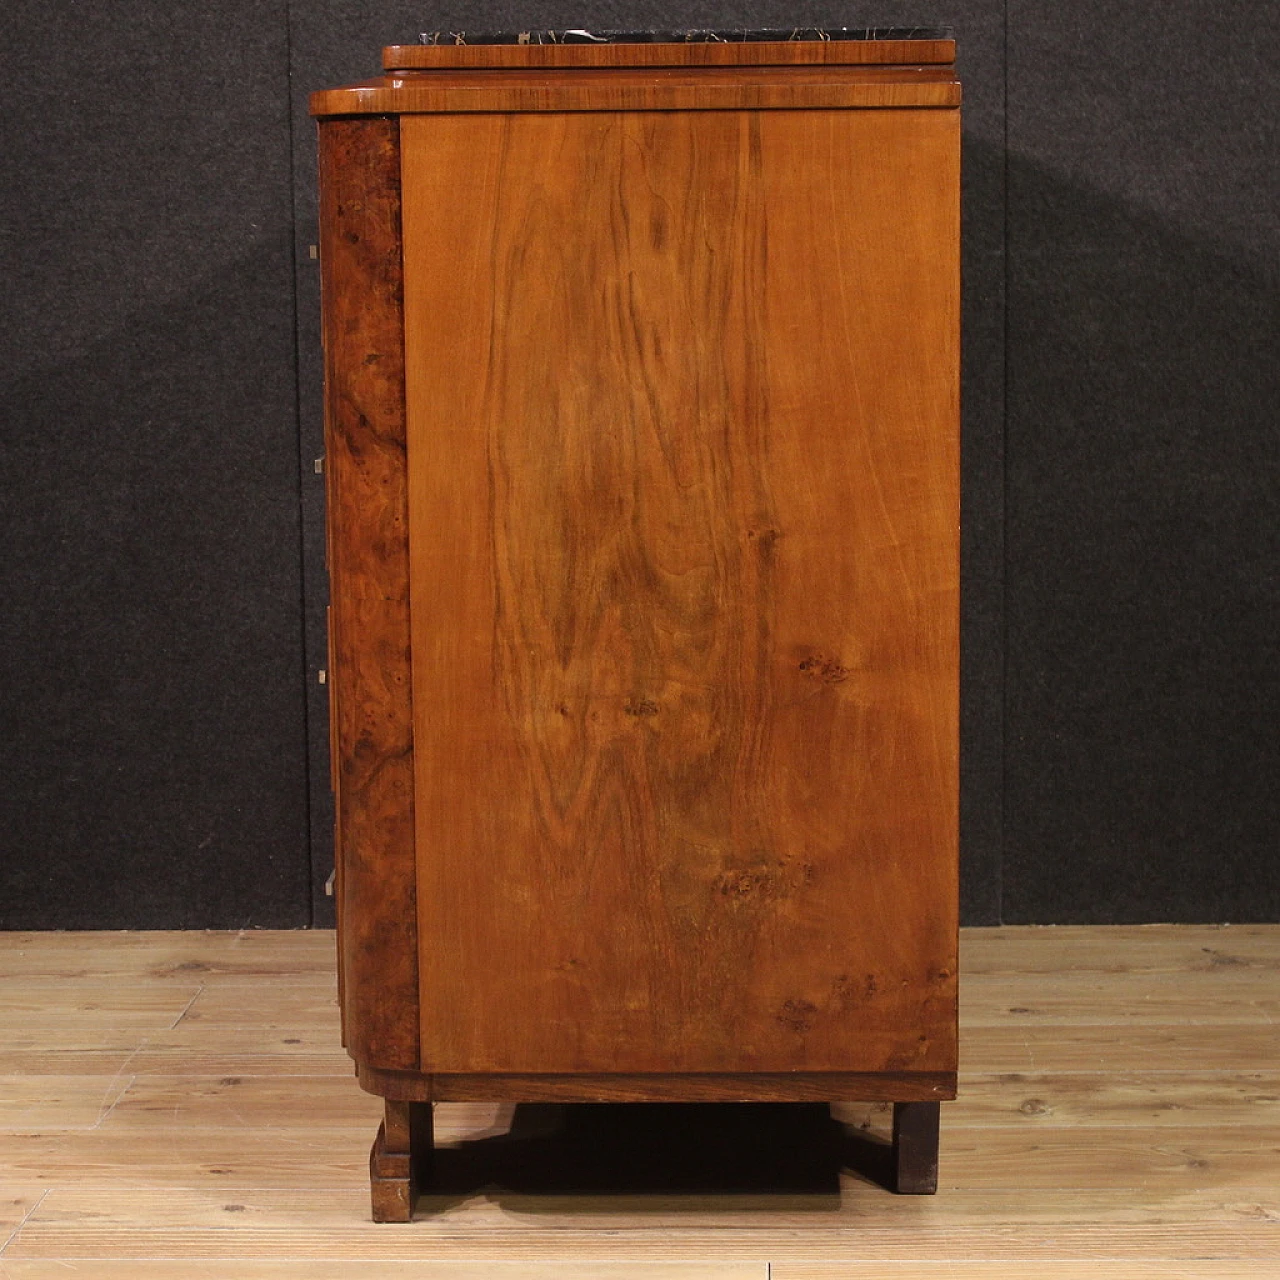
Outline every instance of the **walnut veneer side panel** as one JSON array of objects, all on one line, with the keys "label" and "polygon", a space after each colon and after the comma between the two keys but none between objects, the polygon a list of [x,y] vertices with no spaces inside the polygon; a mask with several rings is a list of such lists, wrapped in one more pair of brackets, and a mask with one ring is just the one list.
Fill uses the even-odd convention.
[{"label": "walnut veneer side panel", "polygon": [[413,730],[411,702],[407,497],[405,441],[399,126],[395,119],[370,117],[320,123],[320,237],[324,312],[328,550],[331,588],[330,661],[337,823],[336,893],[344,1041],[355,1058],[383,1068],[410,1069],[418,1065],[416,901],[413,814]]},{"label": "walnut veneer side panel", "polygon": [[958,571],[958,112],[912,109],[403,118],[407,366],[423,1072],[947,1072],[955,1070]]}]

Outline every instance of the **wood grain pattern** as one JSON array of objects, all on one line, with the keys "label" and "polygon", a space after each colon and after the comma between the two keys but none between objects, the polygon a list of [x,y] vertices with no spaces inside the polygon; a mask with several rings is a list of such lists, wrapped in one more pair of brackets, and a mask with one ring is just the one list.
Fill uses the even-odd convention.
[{"label": "wood grain pattern", "polygon": [[[768,1280],[760,1264],[749,1261],[722,1262],[715,1260],[682,1261],[534,1260],[505,1259],[459,1260],[455,1258],[378,1259],[377,1280]],[[349,1280],[365,1261],[285,1258],[262,1260],[131,1260],[92,1259],[92,1280],[297,1280]],[[27,1260],[0,1263],[0,1280],[66,1280],[75,1274],[64,1260]],[[1257,1271],[1207,1271],[1212,1280],[1258,1280]],[[1096,1271],[1085,1280],[1099,1280]],[[379,1232],[383,1238],[397,1233]],[[1171,1280],[1167,1272],[1158,1280]],[[376,1251],[376,1240],[369,1245]]]},{"label": "wood grain pattern", "polygon": [[571,112],[836,109],[841,108],[952,108],[961,104],[960,86],[949,69],[937,67],[798,67],[604,69],[494,70],[403,73],[313,94],[309,102],[312,116],[476,112]]},{"label": "wood grain pattern", "polygon": [[1180,1280],[1195,1276],[1199,1258],[1253,1260],[1255,1280],[1274,1280],[1280,1269],[1276,1193],[1263,1188],[1241,1195],[1117,1193],[1114,1188],[1030,1194],[1023,1188],[952,1194],[938,1200],[891,1196],[854,1184],[841,1195],[774,1195],[641,1196],[477,1194],[463,1206],[435,1204],[411,1231],[390,1231],[367,1222],[367,1194],[322,1187],[301,1196],[296,1188],[237,1189],[234,1200],[207,1189],[75,1185],[73,1181],[39,1203],[1,1260],[7,1266],[45,1257],[90,1267],[100,1258],[137,1257],[167,1259],[174,1275],[187,1279],[190,1260],[223,1260],[229,1247],[256,1260],[293,1260],[301,1274],[314,1274],[307,1262],[344,1259],[350,1268],[422,1258],[523,1261],[535,1256],[583,1261],[603,1256],[660,1262],[692,1259],[735,1260],[765,1260],[909,1259],[938,1271],[955,1257],[1021,1259],[1025,1273],[1054,1258],[1165,1259],[1182,1263],[1168,1272]]},{"label": "wood grain pattern", "polygon": [[[1117,1259],[1100,1256],[1087,1259],[1064,1260],[1041,1257],[1029,1266],[1027,1260],[971,1259],[948,1258],[941,1274],[948,1280],[1024,1280],[1032,1269],[1038,1280],[1277,1280],[1280,1268],[1264,1260],[1242,1261],[1200,1258],[1152,1263],[1128,1257]],[[923,1266],[919,1260],[873,1260],[848,1256],[838,1261],[786,1262],[772,1266],[765,1280],[918,1280]]]},{"label": "wood grain pattern", "polygon": [[785,66],[790,65],[949,64],[955,60],[955,41],[922,39],[844,40],[836,39],[741,42],[685,42],[513,45],[392,45],[383,49],[383,68],[388,71],[454,68],[549,67]]},{"label": "wood grain pattern", "polygon": [[424,1072],[955,1071],[956,926],[958,116],[953,111],[797,112],[406,118],[403,123],[410,520],[424,532],[411,551],[421,951]]},{"label": "wood grain pattern", "polygon": [[1280,963],[1272,951],[1272,925],[1162,925],[1096,926],[1049,926],[967,929],[962,937],[962,958],[966,974],[1006,974],[1020,984],[1030,972],[1113,975],[1132,972],[1151,974],[1223,973],[1239,970],[1269,970],[1280,973]]},{"label": "wood grain pattern", "polygon": [[[161,1062],[135,1057],[123,1072],[100,1070],[87,1053],[67,1058],[82,1074],[56,1075],[33,1055],[31,1074],[0,1076],[0,1132],[56,1134],[94,1129],[110,1114],[115,1126],[139,1137],[144,1129],[221,1127],[230,1113],[246,1126],[266,1126],[296,1103],[299,1090],[304,1088],[312,1114],[307,1123],[313,1134],[336,1129],[364,1131],[377,1103],[351,1087],[344,1060],[334,1057],[278,1075],[277,1059],[239,1059],[241,1069],[252,1066],[251,1075],[226,1075],[236,1067],[227,1055]],[[1249,1126],[1259,1135],[1280,1133],[1280,1073],[1274,1070],[1239,1074],[1210,1070],[1204,1072],[1084,1074],[1042,1072],[965,1075],[961,1100],[946,1110],[948,1135],[976,1128],[985,1142],[1013,1132],[1029,1134],[1086,1127],[1109,1130],[1115,1140],[1124,1141],[1132,1129],[1139,1144],[1158,1143],[1161,1130],[1185,1143],[1224,1145],[1219,1130]],[[887,1134],[892,1109],[888,1102],[841,1102],[833,1110],[844,1123]],[[851,1099],[863,1082],[850,1078],[838,1092]],[[817,1075],[795,1081],[821,1089],[830,1080]],[[431,1101],[425,1092],[405,1095],[401,1100]],[[679,1100],[673,1082],[660,1100]],[[431,1077],[402,1073],[404,1081],[430,1081]],[[494,1113],[512,1103],[489,1100]],[[745,1091],[725,1100],[746,1102]],[[615,1097],[587,1098],[591,1101],[626,1101]],[[392,1081],[387,1096],[397,1097]]]},{"label": "wood grain pattern", "polygon": [[336,884],[345,1043],[355,1057],[384,1067],[411,1068],[418,1064],[417,1033],[407,1012],[417,1007],[417,977],[407,511],[405,460],[399,129],[395,119],[327,121],[320,126],[320,232],[326,379],[326,459],[331,597],[329,675],[335,739]]},{"label": "wood grain pattern", "polygon": [[[1080,1215],[1096,1210],[1106,1190],[1121,1211],[1142,1192],[1157,1204],[1178,1197],[1215,1197],[1229,1205],[1267,1192],[1279,1213],[1274,1173],[1280,1154],[1280,1131],[1236,1126],[1183,1138],[1164,1130],[1111,1132],[1097,1125],[1087,1130],[1022,1133],[943,1130],[941,1175],[945,1196],[959,1191],[986,1212],[1019,1221],[1019,1210],[1007,1201],[1022,1194],[1024,1221],[1069,1197],[1078,1201]],[[357,1127],[311,1126],[311,1107],[289,1124],[280,1123],[280,1113],[251,1112],[259,1125],[236,1119],[232,1102],[218,1128],[131,1131],[109,1114],[101,1130],[3,1136],[4,1163],[23,1181],[66,1189],[80,1186],[187,1187],[210,1199],[230,1189],[289,1188],[299,1200],[324,1189],[354,1192],[350,1211],[354,1222],[368,1216],[367,1168],[370,1136],[378,1125],[376,1112]],[[484,1124],[473,1112],[487,1110],[474,1103],[437,1103],[436,1114],[460,1113],[440,1122],[442,1145],[475,1144],[538,1116],[522,1103]],[[700,1209],[705,1225],[750,1226],[750,1211],[727,1197],[714,1205],[690,1203],[678,1215],[693,1225]],[[870,1189],[850,1178],[851,1202],[811,1201],[811,1211],[829,1214],[828,1225],[868,1216]],[[598,1219],[609,1209],[615,1228],[635,1221],[627,1204],[608,1205],[608,1188],[583,1186],[579,1213]],[[777,1126],[749,1115],[721,1122],[748,1144],[754,1135],[778,1148]],[[833,1139],[837,1131],[811,1111],[793,1122],[792,1150],[821,1127]],[[668,1120],[654,1137],[680,1143],[679,1124]],[[572,1125],[587,1123],[579,1109],[558,1110],[552,1116]],[[832,1182],[839,1173],[815,1150],[812,1164],[820,1170],[825,1162]],[[724,1170],[725,1191],[735,1185],[737,1168],[729,1163]],[[972,1211],[958,1207],[940,1217],[956,1222]],[[292,1107],[310,1083],[300,1076]],[[372,1102],[345,1078],[350,1096]],[[529,1171],[535,1175],[536,1148],[528,1148]],[[620,1145],[611,1152],[620,1161],[627,1155]],[[562,1211],[571,1219],[575,1209],[565,1204]]]}]

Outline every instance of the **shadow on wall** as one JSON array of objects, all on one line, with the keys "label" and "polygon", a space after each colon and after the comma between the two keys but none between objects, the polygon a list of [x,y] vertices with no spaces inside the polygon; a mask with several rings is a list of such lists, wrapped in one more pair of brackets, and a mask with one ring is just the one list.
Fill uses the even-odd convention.
[{"label": "shadow on wall", "polygon": [[[298,546],[297,440],[288,236],[260,240],[253,254],[156,311],[120,316],[107,334],[61,362],[7,379],[2,391],[9,422],[0,449],[8,478],[0,644],[6,658],[3,810],[0,825],[0,928],[226,927],[307,924],[308,888]],[[91,284],[67,306],[94,306]]]},{"label": "shadow on wall", "polygon": [[1010,158],[1006,589],[1007,641],[1004,917],[1008,922],[1255,921],[1280,918],[1280,697],[1276,644],[1280,631],[1280,303],[1274,245],[1237,249],[1186,234],[1155,214],[1083,188],[1016,156]]}]

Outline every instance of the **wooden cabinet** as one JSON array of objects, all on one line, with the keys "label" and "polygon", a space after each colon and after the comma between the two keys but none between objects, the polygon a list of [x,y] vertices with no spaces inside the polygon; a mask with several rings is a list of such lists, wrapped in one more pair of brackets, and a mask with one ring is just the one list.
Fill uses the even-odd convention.
[{"label": "wooden cabinet", "polygon": [[314,96],[320,139],[339,964],[344,1035],[363,1086],[389,1100],[373,1158],[375,1217],[405,1218],[428,1161],[433,1100],[884,1100],[898,1103],[898,1188],[932,1190],[939,1100],[953,1096],[956,1070],[958,515],[958,99],[950,40],[841,39],[458,45],[388,49],[383,78]]}]

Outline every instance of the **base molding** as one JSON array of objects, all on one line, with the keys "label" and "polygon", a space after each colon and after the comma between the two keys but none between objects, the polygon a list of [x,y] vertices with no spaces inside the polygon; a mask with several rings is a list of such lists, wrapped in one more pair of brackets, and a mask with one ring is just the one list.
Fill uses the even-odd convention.
[{"label": "base molding", "polygon": [[387,1099],[405,1102],[462,1101],[557,1102],[938,1102],[956,1097],[956,1072],[754,1073],[658,1073],[474,1074],[391,1071],[357,1063],[356,1075],[364,1090]]}]

